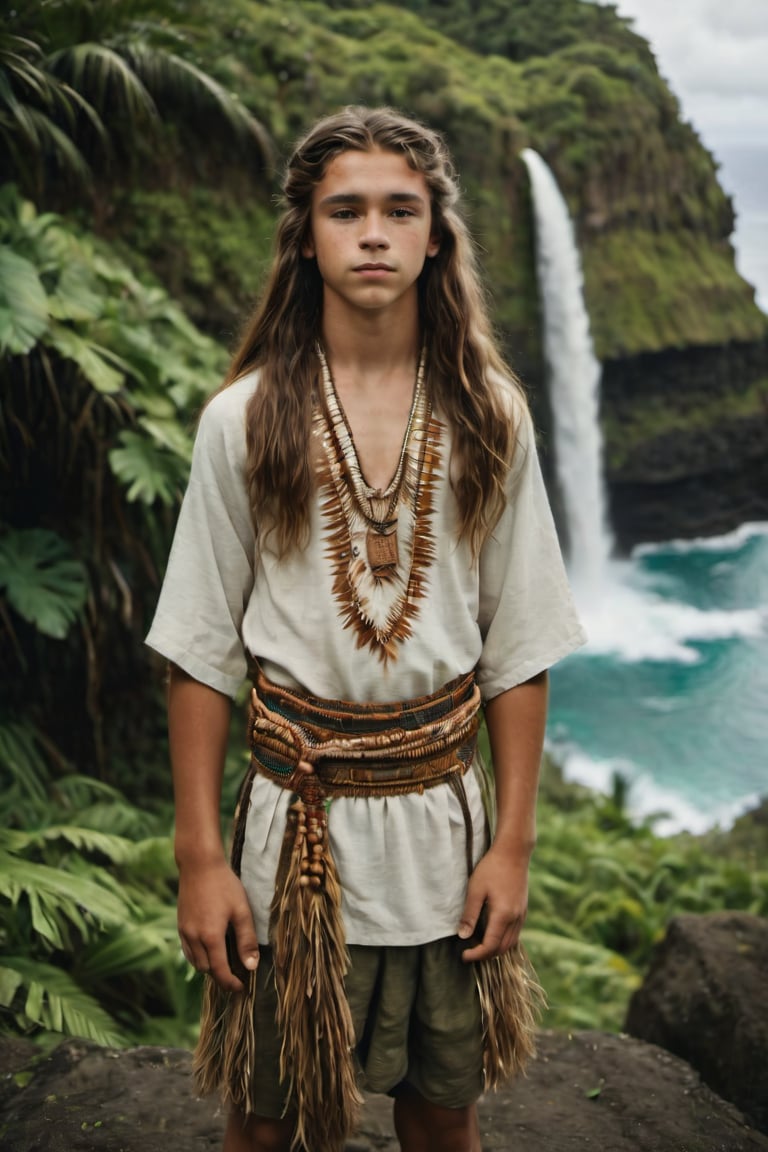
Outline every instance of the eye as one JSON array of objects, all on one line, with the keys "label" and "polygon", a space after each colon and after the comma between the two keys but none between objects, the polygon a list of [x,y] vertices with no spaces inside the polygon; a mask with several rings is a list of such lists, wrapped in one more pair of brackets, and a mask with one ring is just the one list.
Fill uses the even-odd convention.
[{"label": "eye", "polygon": [[415,214],[412,209],[405,207],[400,207],[393,209],[392,214],[394,218],[401,219],[408,218],[414,216]]},{"label": "eye", "polygon": [[332,211],[331,218],[334,219],[346,220],[355,218],[355,212],[350,208],[340,208]]}]

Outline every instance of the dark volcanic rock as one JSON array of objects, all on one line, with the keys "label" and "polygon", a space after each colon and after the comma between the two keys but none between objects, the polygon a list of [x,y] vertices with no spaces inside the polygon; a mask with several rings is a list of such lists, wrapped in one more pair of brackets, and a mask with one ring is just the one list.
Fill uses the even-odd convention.
[{"label": "dark volcanic rock", "polygon": [[[706,1088],[688,1065],[660,1049],[631,1038],[588,1032],[572,1035],[548,1032],[540,1035],[540,1054],[526,1078],[480,1102],[484,1152],[577,1152],[768,1152],[768,1137],[748,1128],[741,1113]],[[0,1152],[211,1152],[220,1148],[224,1119],[215,1102],[194,1098],[191,1088],[189,1053],[145,1047],[118,1053],[81,1042],[69,1042],[35,1065],[30,1083],[7,1094],[0,1115]],[[396,1152],[390,1101],[377,1096],[366,1101],[359,1135],[348,1144],[348,1152]],[[0,1043],[0,1065],[9,1073],[29,1059],[28,1053],[15,1052],[6,1060]]]},{"label": "dark volcanic rock", "polygon": [[709,347],[688,347],[606,361],[603,366],[601,392],[602,420],[605,434],[606,478],[612,528],[620,549],[625,552],[638,542],[721,534],[745,522],[768,519],[768,345],[766,341]]},{"label": "dark volcanic rock", "polygon": [[768,1132],[768,920],[741,913],[724,912],[703,916],[681,916],[671,921],[665,938],[655,951],[647,978],[631,1000],[625,1028],[633,1035],[663,1047],[688,1061],[714,1090],[737,1105],[756,1127]]}]

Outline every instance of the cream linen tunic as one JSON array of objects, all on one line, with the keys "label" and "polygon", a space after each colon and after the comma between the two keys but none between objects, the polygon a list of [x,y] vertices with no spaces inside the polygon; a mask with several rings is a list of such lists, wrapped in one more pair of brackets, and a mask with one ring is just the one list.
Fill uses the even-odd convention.
[{"label": "cream linen tunic", "polygon": [[[214,397],[202,414],[194,449],[192,468],[148,645],[193,677],[224,694],[235,695],[246,675],[246,651],[257,657],[270,679],[321,697],[359,701],[395,701],[431,693],[452,679],[474,668],[485,701],[539,673],[583,643],[584,636],[572,603],[527,413],[522,416],[505,512],[475,562],[466,543],[457,541],[457,508],[450,484],[451,434],[445,423],[436,423],[438,453],[429,516],[403,515],[401,552],[414,534],[431,533],[430,561],[422,567],[422,593],[411,609],[411,634],[396,644],[396,655],[384,662],[350,619],[334,582],[333,541],[322,491],[313,496],[310,545],[280,560],[263,539],[255,539],[244,476],[246,453],[245,410],[258,378],[250,373]],[[450,936],[457,930],[466,890],[465,822],[456,796],[448,786],[439,786],[419,794],[381,798],[336,798],[329,811],[329,834],[343,889],[343,913],[348,943],[412,945]],[[252,791],[241,870],[261,942],[267,943],[269,909],[290,794],[258,774]],[[479,780],[471,770],[464,779],[473,823],[475,861],[486,848],[486,824]]]}]

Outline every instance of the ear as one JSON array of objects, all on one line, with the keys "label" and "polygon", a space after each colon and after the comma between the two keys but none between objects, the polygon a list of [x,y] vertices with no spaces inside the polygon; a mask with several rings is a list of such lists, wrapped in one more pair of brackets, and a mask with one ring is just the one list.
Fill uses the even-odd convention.
[{"label": "ear", "polygon": [[309,229],[301,246],[301,255],[305,258],[310,259],[316,257],[316,252],[313,237],[311,232]]},{"label": "ear", "polygon": [[439,251],[441,244],[441,238],[439,232],[433,231],[430,236],[426,251],[426,257],[434,257]]}]

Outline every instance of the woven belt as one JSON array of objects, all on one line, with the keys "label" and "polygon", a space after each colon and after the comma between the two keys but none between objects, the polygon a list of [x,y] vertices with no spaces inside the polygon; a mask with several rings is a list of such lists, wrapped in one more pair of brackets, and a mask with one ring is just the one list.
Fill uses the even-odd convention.
[{"label": "woven belt", "polygon": [[300,759],[314,766],[314,786],[320,785],[327,796],[390,795],[425,790],[466,772],[474,757],[479,719],[480,693],[471,674],[457,678],[434,694],[396,704],[360,704],[320,699],[270,683],[257,665],[254,670],[249,736],[254,767],[284,787],[302,793],[308,775],[296,772]]}]

